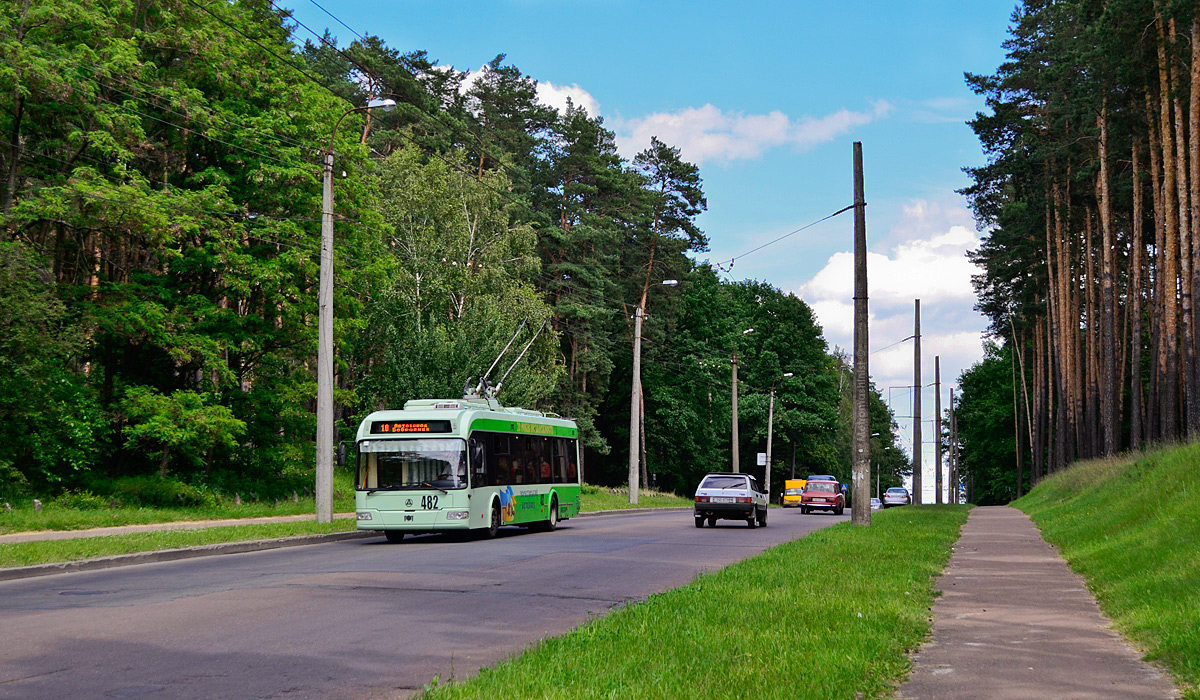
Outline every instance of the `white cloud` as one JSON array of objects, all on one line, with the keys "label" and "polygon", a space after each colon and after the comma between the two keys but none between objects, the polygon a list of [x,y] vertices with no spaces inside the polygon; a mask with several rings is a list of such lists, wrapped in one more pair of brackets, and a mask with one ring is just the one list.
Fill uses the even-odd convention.
[{"label": "white cloud", "polygon": [[[561,86],[545,81],[539,81],[537,85],[537,100],[542,104],[553,108],[561,112],[565,111],[568,99],[572,100],[575,106],[583,108],[592,118],[599,115],[599,101],[586,90],[577,84],[566,86]],[[485,64],[475,71],[470,71],[466,73],[460,87],[460,92],[464,94],[471,89],[489,67]]]},{"label": "white cloud", "polygon": [[[949,388],[955,385],[959,374],[982,358],[982,335],[988,325],[986,319],[973,309],[976,299],[970,279],[979,270],[966,259],[966,253],[980,244],[974,229],[951,222],[970,218],[968,212],[915,199],[902,207],[903,217],[884,238],[895,242],[884,252],[868,253],[869,361],[871,378],[897,417],[902,444],[911,455],[914,345],[914,299],[921,299],[922,393],[923,421],[932,421],[934,412],[934,357],[940,357],[943,410],[949,405]],[[796,291],[813,309],[829,344],[853,353],[853,252],[845,251],[832,254],[824,268]],[[932,474],[932,422],[923,423],[923,464]]]},{"label": "white cloud", "polygon": [[976,110],[982,108],[982,99],[967,97],[946,97],[929,99],[915,104],[911,109],[911,116],[914,121],[921,123],[935,124],[952,123],[963,123],[973,118]]},{"label": "white cloud", "polygon": [[593,118],[599,115],[599,102],[589,93],[577,84],[573,84],[569,86],[557,86],[552,83],[543,81],[538,83],[537,90],[538,101],[561,112],[565,112],[568,98],[577,107],[582,108]]},{"label": "white cloud", "polygon": [[785,145],[805,149],[827,142],[855,128],[886,117],[893,107],[881,99],[869,111],[857,112],[843,109],[820,118],[804,117],[795,120],[778,110],[765,114],[727,113],[710,104],[669,113],[658,113],[639,118],[613,121],[619,149],[627,157],[646,148],[653,137],[680,149],[685,160],[698,164],[708,161],[731,161],[757,158],[770,149]]}]

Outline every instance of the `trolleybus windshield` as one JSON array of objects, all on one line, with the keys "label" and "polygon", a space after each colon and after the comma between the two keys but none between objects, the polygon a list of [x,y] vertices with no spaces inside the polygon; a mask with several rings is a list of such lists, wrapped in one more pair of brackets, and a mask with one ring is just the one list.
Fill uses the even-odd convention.
[{"label": "trolleybus windshield", "polygon": [[441,490],[467,488],[467,464],[466,441],[460,438],[419,438],[413,439],[364,440],[359,443],[358,473],[356,477],[356,488],[369,491],[437,488]]}]

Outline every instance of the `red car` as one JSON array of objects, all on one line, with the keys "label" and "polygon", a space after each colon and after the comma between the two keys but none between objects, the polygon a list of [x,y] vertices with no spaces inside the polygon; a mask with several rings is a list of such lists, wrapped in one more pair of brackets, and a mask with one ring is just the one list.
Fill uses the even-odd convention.
[{"label": "red car", "polygon": [[807,483],[801,498],[801,513],[806,514],[815,510],[828,510],[839,515],[844,511],[845,497],[841,489],[839,482],[831,480],[810,480]]}]

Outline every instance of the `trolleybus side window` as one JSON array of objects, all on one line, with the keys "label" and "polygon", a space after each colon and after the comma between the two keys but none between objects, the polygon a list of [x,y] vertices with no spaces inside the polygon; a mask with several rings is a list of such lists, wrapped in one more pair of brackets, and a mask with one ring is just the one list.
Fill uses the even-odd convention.
[{"label": "trolleybus side window", "polygon": [[488,484],[487,475],[487,466],[485,460],[485,447],[482,441],[478,437],[473,437],[469,440],[470,458],[472,469],[472,473],[470,486],[473,487],[483,486]]},{"label": "trolleybus side window", "polygon": [[570,483],[576,479],[574,464],[574,440],[558,437],[530,436],[477,432],[472,435],[473,486],[549,483]]}]

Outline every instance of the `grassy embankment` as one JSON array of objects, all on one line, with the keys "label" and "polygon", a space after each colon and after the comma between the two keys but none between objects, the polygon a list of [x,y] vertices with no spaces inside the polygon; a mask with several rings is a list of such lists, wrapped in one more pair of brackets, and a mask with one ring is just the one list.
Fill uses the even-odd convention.
[{"label": "grassy embankment", "polygon": [[427,687],[428,700],[510,697],[582,699],[591,698],[683,699],[742,698],[887,698],[909,669],[911,655],[925,639],[930,629],[929,612],[934,596],[932,581],[943,570],[969,509],[959,506],[930,506],[873,513],[873,526],[864,529],[843,522],[716,572],[701,576],[688,586],[658,594],[528,649],[518,656],[462,682],[440,680]]},{"label": "grassy embankment", "polygon": [[1046,540],[1058,547],[1072,568],[1086,578],[1104,613],[1113,620],[1115,628],[1143,650],[1146,658],[1166,666],[1189,700],[1200,700],[1200,478],[1200,444],[1160,450],[1118,459],[1081,463],[1048,478],[1015,505],[1032,516]]},{"label": "grassy embankment", "polygon": [[[307,519],[293,522],[165,530],[84,538],[0,544],[0,567],[23,566],[203,545],[345,531],[355,529],[354,519],[338,519],[326,525]],[[77,530],[112,526],[313,514],[313,503],[310,497],[299,502],[262,503],[195,508],[124,508],[95,510],[62,508],[51,502],[39,513],[26,504],[8,513],[0,511],[0,534],[40,530]],[[583,502],[585,512],[640,507],[666,507],[691,506],[691,500],[652,491],[642,491],[637,507],[629,504],[627,491],[585,486]],[[353,486],[349,472],[335,472],[335,487],[342,494],[334,503],[335,512],[350,512],[354,510]]]}]

